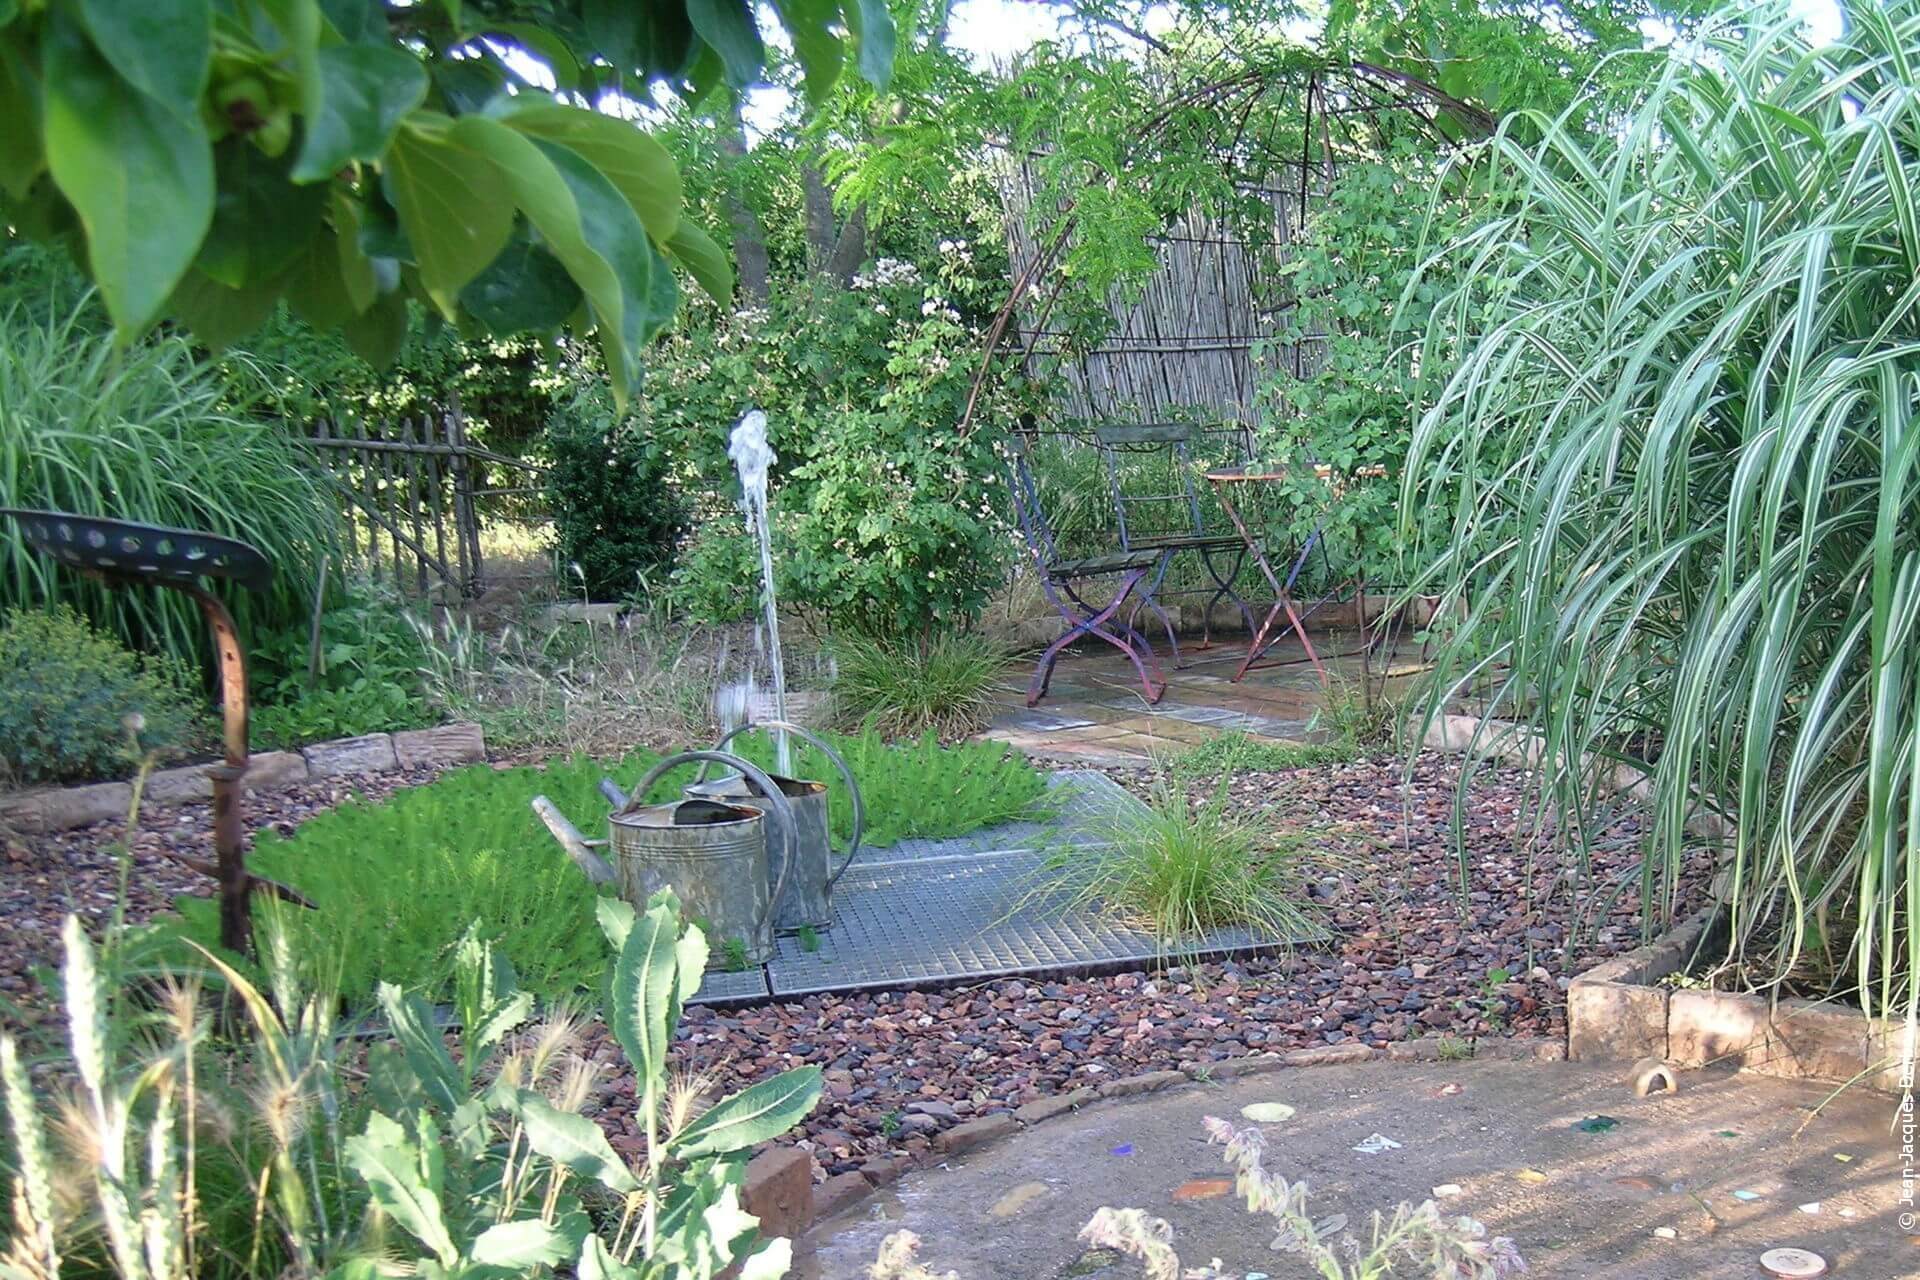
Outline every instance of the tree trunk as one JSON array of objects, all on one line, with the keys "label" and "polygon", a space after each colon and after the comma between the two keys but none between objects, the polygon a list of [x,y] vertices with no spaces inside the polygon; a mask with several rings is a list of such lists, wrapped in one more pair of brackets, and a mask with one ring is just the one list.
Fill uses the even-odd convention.
[{"label": "tree trunk", "polygon": [[834,215],[831,195],[819,170],[813,163],[802,164],[803,196],[808,268],[814,272],[827,273],[839,236]]},{"label": "tree trunk", "polygon": [[[770,299],[770,262],[763,229],[755,212],[735,193],[730,192],[724,202],[734,234],[734,253],[741,293],[749,304],[763,307]],[[738,160],[746,155],[745,129],[737,97],[729,107],[728,129],[721,135],[721,150],[730,157]]]}]

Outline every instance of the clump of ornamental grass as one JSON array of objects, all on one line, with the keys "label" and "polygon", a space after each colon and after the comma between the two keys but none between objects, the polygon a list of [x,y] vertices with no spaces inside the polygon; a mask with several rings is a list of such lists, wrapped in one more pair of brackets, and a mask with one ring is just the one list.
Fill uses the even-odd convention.
[{"label": "clump of ornamental grass", "polygon": [[1224,782],[1205,802],[1195,803],[1183,786],[1164,780],[1156,786],[1145,808],[1114,817],[1101,832],[1102,843],[1051,852],[1038,871],[1033,896],[1045,896],[1068,911],[1092,909],[1152,934],[1163,955],[1190,952],[1203,934],[1239,927],[1262,939],[1279,943],[1313,933],[1316,924],[1305,903],[1306,870],[1313,858],[1303,833],[1278,830],[1261,815],[1229,812]]},{"label": "clump of ornamental grass", "polygon": [[868,726],[889,737],[917,737],[930,731],[942,739],[960,738],[986,727],[995,713],[995,688],[1011,655],[1004,645],[982,634],[950,632],[927,638],[893,640],[859,637],[838,640],[832,650],[837,671],[832,688],[837,713],[847,724]]}]

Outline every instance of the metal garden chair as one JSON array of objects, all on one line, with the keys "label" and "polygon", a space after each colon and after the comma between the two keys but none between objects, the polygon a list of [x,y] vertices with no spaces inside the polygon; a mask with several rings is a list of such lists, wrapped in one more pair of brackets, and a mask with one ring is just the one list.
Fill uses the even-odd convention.
[{"label": "metal garden chair", "polygon": [[[1249,633],[1254,629],[1253,611],[1233,586],[1244,565],[1248,547],[1235,530],[1209,530],[1199,491],[1194,482],[1193,447],[1196,427],[1181,423],[1097,426],[1093,432],[1107,475],[1122,551],[1159,550],[1167,553],[1141,588],[1131,621],[1143,606],[1158,618],[1167,635],[1176,668],[1180,666],[1178,639],[1159,598],[1175,555],[1196,553],[1214,586],[1205,608],[1201,649],[1211,648],[1211,611],[1224,597],[1240,609]],[[1214,557],[1228,557],[1231,563],[1223,576]]]},{"label": "metal garden chair", "polygon": [[[1084,557],[1062,557],[1033,475],[1027,438],[1017,433],[1009,436],[1010,484],[1019,530],[1040,576],[1043,593],[1069,627],[1043,651],[1027,689],[1026,706],[1034,707],[1045,694],[1060,651],[1081,637],[1092,635],[1118,648],[1134,665],[1148,703],[1158,703],[1166,691],[1166,680],[1147,637],[1118,615],[1128,600],[1150,577],[1163,576],[1171,549],[1146,547]],[[1085,598],[1086,583],[1118,577],[1119,581],[1110,599],[1102,605]]]}]

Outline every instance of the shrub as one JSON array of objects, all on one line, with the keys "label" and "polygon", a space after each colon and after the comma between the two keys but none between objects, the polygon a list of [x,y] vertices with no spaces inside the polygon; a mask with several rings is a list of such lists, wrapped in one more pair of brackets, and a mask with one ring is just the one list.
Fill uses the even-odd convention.
[{"label": "shrub", "polygon": [[889,736],[915,736],[929,732],[948,738],[962,737],[984,728],[994,715],[996,683],[1003,677],[1009,655],[1001,645],[981,634],[947,632],[929,638],[888,640],[856,637],[841,640],[832,646],[835,674],[832,689],[837,714],[851,724],[870,726]]},{"label": "shrub", "polygon": [[667,484],[668,453],[638,417],[617,415],[605,384],[585,386],[551,418],[546,439],[552,462],[549,477],[559,552],[591,599],[615,602],[634,594],[642,579],[670,562],[683,521],[680,501]]},{"label": "shrub", "polygon": [[19,784],[118,776],[136,763],[126,718],[137,714],[142,722],[137,735],[140,750],[176,750],[193,744],[202,725],[202,699],[190,671],[178,661],[137,655],[63,605],[48,611],[8,610],[0,627],[0,671],[6,672],[6,695],[0,698],[0,774]]},{"label": "shrub", "polygon": [[[231,405],[232,387],[176,337],[158,336],[122,349],[107,334],[90,332],[75,315],[41,323],[14,309],[0,315],[0,506],[47,508],[201,530],[244,539],[259,548],[276,570],[269,591],[221,590],[244,634],[306,617],[319,562],[336,549],[339,505],[322,487],[299,447],[281,428],[251,421]],[[78,574],[28,549],[15,522],[0,520],[0,606],[67,602],[132,647],[182,658],[210,659],[212,643],[196,605],[179,592],[156,589],[119,590]]]},{"label": "shrub", "polygon": [[1259,819],[1229,815],[1224,781],[1206,803],[1195,806],[1183,788],[1163,783],[1153,793],[1146,811],[1116,818],[1104,844],[1062,850],[1049,856],[1036,875],[1035,894],[1064,900],[1068,910],[1097,906],[1121,922],[1152,932],[1163,955],[1189,951],[1200,935],[1216,929],[1240,927],[1273,942],[1291,942],[1312,930],[1312,916],[1302,905],[1303,866],[1308,852],[1300,835],[1272,831]]},{"label": "shrub", "polygon": [[[756,600],[757,553],[732,500],[738,494],[722,450],[731,423],[750,405],[767,411],[771,444],[778,456],[770,503],[779,599],[784,606],[817,611],[839,627],[893,638],[964,626],[1004,581],[1013,545],[1001,511],[1004,469],[993,428],[956,429],[970,394],[979,334],[965,312],[999,284],[975,278],[963,247],[951,246],[933,269],[885,258],[849,289],[796,290],[769,310],[745,311],[666,341],[651,362],[645,396],[649,421],[690,441],[685,470],[713,490],[699,510],[692,547],[674,576],[674,599],[698,618],[731,621]],[[1007,422],[1023,389],[1004,379],[975,421]]]}]

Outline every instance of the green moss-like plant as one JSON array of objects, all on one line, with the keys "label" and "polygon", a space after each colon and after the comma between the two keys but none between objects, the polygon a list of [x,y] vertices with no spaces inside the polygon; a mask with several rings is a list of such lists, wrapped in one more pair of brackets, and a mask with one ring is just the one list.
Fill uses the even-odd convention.
[{"label": "green moss-like plant", "polygon": [[[282,924],[306,982],[340,992],[351,1004],[364,1002],[381,979],[443,995],[454,971],[455,946],[468,922],[513,965],[525,988],[546,999],[601,989],[606,955],[590,925],[599,899],[614,890],[593,887],[566,857],[528,805],[534,795],[545,794],[589,834],[598,833],[609,807],[596,788],[607,775],[630,787],[659,757],[641,750],[613,763],[579,756],[540,767],[469,766],[375,804],[355,799],[302,825],[289,837],[264,832],[255,842],[250,869],[299,889],[317,905],[313,911],[259,898],[255,916]],[[885,845],[910,836],[949,837],[1028,813],[1045,789],[1044,778],[1019,756],[994,743],[943,747],[930,738],[897,746],[870,735],[831,739],[860,781],[869,817],[868,844]],[[795,752],[795,773],[830,783],[832,825],[843,848],[850,829],[850,806],[836,770],[815,750]],[[215,905],[206,899],[181,899],[182,923],[164,925],[211,948],[218,935]],[[648,796],[655,801],[674,799],[695,774],[689,767],[667,773]],[[775,746],[756,733],[734,740],[746,758],[771,765]]]}]

